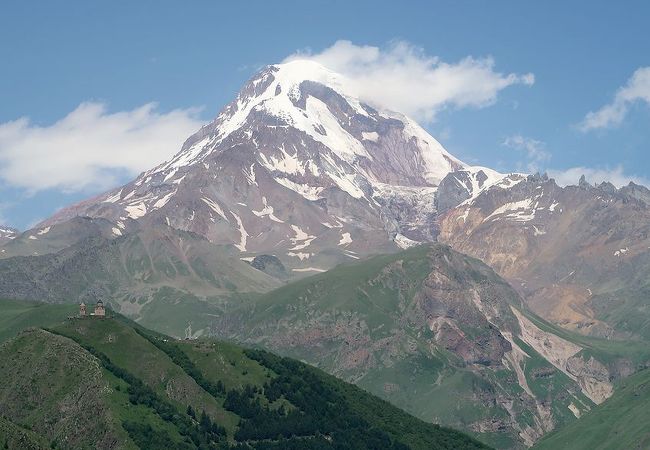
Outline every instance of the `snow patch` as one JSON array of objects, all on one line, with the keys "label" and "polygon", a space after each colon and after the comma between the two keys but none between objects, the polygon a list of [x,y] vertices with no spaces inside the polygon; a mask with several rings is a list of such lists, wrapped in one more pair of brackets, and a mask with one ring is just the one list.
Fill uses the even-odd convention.
[{"label": "snow patch", "polygon": [[114,203],[120,200],[120,199],[122,191],[121,189],[119,192],[106,198],[103,202],[106,203]]},{"label": "snow patch", "polygon": [[49,226],[42,229],[37,232],[38,235],[42,235],[46,234],[50,231],[51,227]]},{"label": "snow patch", "polygon": [[146,206],[144,202],[134,203],[135,204],[128,205],[124,208],[128,216],[133,219],[137,219],[144,216],[147,212]]},{"label": "snow patch", "polygon": [[328,222],[326,222],[320,223],[324,226],[331,229],[332,228],[342,228],[343,226],[338,220],[336,224],[332,224]]},{"label": "snow patch", "polygon": [[399,233],[398,233],[393,240],[397,246],[403,249],[406,249],[420,244],[420,242],[412,240],[403,235]]},{"label": "snow patch", "polygon": [[462,218],[463,223],[466,223],[466,219],[467,219],[471,208],[467,207],[462,215],[457,218],[457,221],[460,221]]},{"label": "snow patch", "polygon": [[297,193],[303,197],[308,200],[313,201],[320,199],[321,197],[320,195],[323,190],[323,187],[318,187],[312,186],[305,184],[300,184],[292,181],[287,178],[282,177],[274,178],[276,182],[289,189]]},{"label": "snow patch", "polygon": [[295,225],[290,225],[295,234],[295,238],[291,238],[292,244],[295,246],[289,250],[301,250],[309,246],[314,239],[316,239],[316,236],[312,236],[303,231],[301,228]]},{"label": "snow patch", "polygon": [[166,205],[171,198],[176,192],[177,191],[174,191],[167,194],[163,197],[159,199],[153,204],[152,209],[154,210],[159,209]]},{"label": "snow patch", "polygon": [[256,180],[256,176],[254,168],[254,163],[252,163],[248,171],[245,169],[242,170],[247,180],[249,185],[253,185],[258,186],[258,184]]},{"label": "snow patch", "polygon": [[377,132],[362,132],[362,136],[363,140],[371,141],[376,143],[379,137],[379,136]]},{"label": "snow patch", "polygon": [[546,233],[546,231],[538,229],[537,226],[533,225],[534,235],[534,236],[545,235]]},{"label": "snow patch", "polygon": [[283,145],[279,149],[282,157],[277,157],[273,155],[267,158],[267,157],[264,153],[260,153],[259,155],[262,165],[272,172],[281,172],[294,175],[300,174],[301,175],[305,175],[306,171],[306,166],[297,156],[297,150],[292,156],[288,152],[287,153]]},{"label": "snow patch", "polygon": [[347,245],[353,242],[351,235],[349,232],[347,232],[340,235],[342,236],[338,244],[339,246],[343,245]]},{"label": "snow patch", "polygon": [[268,205],[267,200],[264,195],[262,198],[263,205],[263,209],[259,211],[252,210],[252,213],[258,217],[263,217],[268,216],[272,220],[279,223],[283,223],[285,222],[274,215],[274,209],[272,206]]},{"label": "snow patch", "polygon": [[202,196],[201,200],[220,216],[225,220],[228,222],[230,222],[228,218],[226,216],[223,210],[216,202],[211,199]]},{"label": "snow patch", "polygon": [[490,220],[498,220],[500,215],[506,214],[504,218],[513,220],[519,222],[526,222],[535,219],[535,209],[530,210],[533,205],[533,199],[525,199],[520,201],[507,203],[494,210],[490,215],[485,218],[483,222]]},{"label": "snow patch", "polygon": [[325,271],[327,270],[313,267],[308,267],[306,268],[296,268],[291,270],[294,272],[327,272]]},{"label": "snow patch", "polygon": [[246,251],[247,239],[249,235],[244,227],[241,219],[238,215],[231,211],[230,213],[235,219],[238,225],[240,236],[240,240],[239,244],[235,244],[233,245],[242,252]]},{"label": "snow patch", "polygon": [[614,252],[614,256],[621,256],[628,252],[629,248],[627,247],[623,248],[622,248]]},{"label": "snow patch", "polygon": [[310,253],[297,252],[288,252],[287,255],[291,257],[296,257],[300,259],[301,261],[305,259],[307,259],[312,256],[311,255]]}]

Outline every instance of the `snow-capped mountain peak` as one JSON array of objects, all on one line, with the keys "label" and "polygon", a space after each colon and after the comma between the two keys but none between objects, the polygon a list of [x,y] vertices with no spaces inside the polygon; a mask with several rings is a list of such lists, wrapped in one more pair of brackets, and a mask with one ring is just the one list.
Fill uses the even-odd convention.
[{"label": "snow-capped mountain peak", "polygon": [[[243,254],[274,253],[290,267],[324,269],[343,259],[434,239],[437,233],[435,223],[440,196],[439,187],[449,177],[456,177],[460,187],[453,187],[459,202],[474,195],[476,191],[503,178],[502,174],[483,168],[469,166],[448,153],[441,144],[414,121],[399,113],[373,107],[357,97],[344,77],[312,61],[296,60],[282,64],[267,66],[246,83],[235,99],[222,110],[214,120],[187,139],[180,152],[170,160],[144,173],[123,187],[63,211],[42,225],[47,225],[77,215],[107,218],[118,225],[129,219],[162,224],[198,233],[216,243],[232,245]],[[330,254],[322,267],[313,266],[314,260],[326,249]]]},{"label": "snow-capped mountain peak", "polygon": [[[247,83],[233,102],[226,106],[213,122],[189,139],[181,151],[170,161],[159,166],[156,170],[166,172],[203,161],[222,142],[234,133],[247,128],[254,116],[264,116],[268,128],[283,128],[290,127],[303,133],[310,139],[322,144],[342,160],[350,164],[362,158],[371,161],[377,158],[380,165],[383,155],[375,150],[386,121],[398,121],[401,125],[401,139],[407,142],[413,141],[419,164],[417,168],[421,179],[417,184],[436,185],[451,171],[467,166],[446,151],[443,146],[414,121],[401,114],[385,110],[378,111],[364,103],[350,91],[344,77],[315,62],[307,60],[296,60],[287,63],[269,66],[264,69]],[[380,174],[371,172],[364,174],[374,181],[385,182]]]}]

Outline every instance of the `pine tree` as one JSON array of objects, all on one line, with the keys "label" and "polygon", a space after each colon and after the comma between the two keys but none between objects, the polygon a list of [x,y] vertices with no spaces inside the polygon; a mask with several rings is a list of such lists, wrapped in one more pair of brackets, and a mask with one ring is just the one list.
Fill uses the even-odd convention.
[{"label": "pine tree", "polygon": [[196,417],[195,412],[191,405],[188,405],[186,412],[186,414],[196,420]]},{"label": "pine tree", "polygon": [[201,414],[200,423],[200,428],[205,432],[210,430],[212,424],[210,419],[206,413],[204,409]]}]

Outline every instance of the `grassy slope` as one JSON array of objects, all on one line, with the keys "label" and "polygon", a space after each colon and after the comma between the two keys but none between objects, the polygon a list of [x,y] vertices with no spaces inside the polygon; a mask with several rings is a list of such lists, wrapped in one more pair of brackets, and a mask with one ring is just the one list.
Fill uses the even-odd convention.
[{"label": "grassy slope", "polygon": [[220,403],[213,398],[205,391],[166,355],[140,336],[131,326],[117,320],[97,320],[88,319],[70,321],[55,328],[56,331],[75,338],[105,354],[116,365],[128,371],[146,383],[157,393],[168,398],[179,410],[184,411],[188,404],[192,404],[196,411],[204,410],[230,431],[234,430],[237,420],[233,414],[224,410]]},{"label": "grassy slope", "polygon": [[103,370],[90,354],[69,339],[38,329],[30,329],[0,346],[0,379],[4,380],[0,386],[0,412],[3,417],[11,419],[15,424],[38,433],[48,442],[64,448],[111,448],[111,443],[124,438],[124,434],[115,420],[109,399],[110,395]]},{"label": "grassy slope", "polygon": [[[123,318],[107,319],[43,320],[43,309],[31,320],[27,320],[28,326],[55,323],[50,332],[36,329],[22,333],[0,346],[0,375],[9,382],[0,387],[0,419],[0,438],[24,440],[26,448],[53,444],[62,448],[94,448],[96,435],[104,438],[96,448],[138,448],[125,429],[125,422],[137,423],[170,440],[170,446],[187,446],[188,438],[182,436],[176,424],[166,421],[149,406],[130,403],[128,391],[129,384],[106,367],[93,361],[93,357],[81,345],[107,356],[113,364],[142,380],[157,396],[174,407],[179,415],[184,416],[188,403],[197,413],[205,409],[214,422],[224,426],[231,444],[241,418],[224,407],[225,395],[212,395],[198,385],[194,378],[155,344],[165,338],[165,344],[182,350],[205,377],[214,383],[222,382],[226,390],[234,389],[239,391],[246,385],[256,386],[260,391],[278,375],[263,363],[252,358],[245,349],[231,344],[211,341],[174,341],[147,331],[149,338],[144,337],[142,328]],[[344,398],[341,414],[356,414],[371,425],[415,449],[434,448],[484,448],[481,444],[457,432],[425,423],[351,385],[305,365],[266,354],[270,360],[288,364],[316,380],[317,392],[331,390]],[[16,318],[39,307],[27,304],[22,310],[17,303],[3,303],[3,311],[16,311],[10,315]],[[296,408],[283,397],[270,403],[260,394],[262,403],[291,410]],[[2,325],[9,324],[3,335],[8,337],[16,328],[15,321],[5,320]],[[74,423],[78,426],[76,432],[70,430]],[[81,398],[81,403],[73,402],[73,398]]]},{"label": "grassy slope", "polygon": [[35,327],[52,326],[65,321],[66,317],[78,314],[78,306],[75,304],[47,304],[32,302],[26,302],[0,299],[0,343],[15,336],[21,331],[30,327]]},{"label": "grassy slope", "polygon": [[13,423],[4,417],[0,417],[0,444],[0,448],[30,450],[39,450],[48,448],[49,444],[40,436],[28,430]]},{"label": "grassy slope", "polygon": [[541,440],[534,448],[541,450],[565,449],[570,450],[641,449],[650,447],[650,370],[645,370],[625,379],[620,385],[613,396],[578,420]]}]

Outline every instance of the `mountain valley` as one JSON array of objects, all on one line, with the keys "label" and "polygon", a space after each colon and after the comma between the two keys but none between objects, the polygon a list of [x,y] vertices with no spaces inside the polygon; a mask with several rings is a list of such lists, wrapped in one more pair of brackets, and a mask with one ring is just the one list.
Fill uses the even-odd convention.
[{"label": "mountain valley", "polygon": [[[90,446],[86,433],[77,434],[63,418],[54,426],[38,414],[66,409],[71,399],[85,398],[106,420],[90,423],[85,410],[70,419],[96,436],[101,448],[134,448],[140,433],[160,432],[181,449],[198,443],[185,431],[196,425],[181,413],[189,403],[218,422],[211,444],[250,445],[238,448],[301,448],[291,436],[238,440],[235,433],[252,417],[224,409],[225,391],[216,399],[164,351],[182,348],[197,367],[205,354],[213,362],[236,358],[236,370],[219,382],[243,390],[246,381],[257,387],[245,394],[274,409],[310,411],[287,398],[271,398],[260,391],[291,366],[320,386],[336,387],[362,424],[359,436],[382,440],[388,448],[447,448],[481,448],[480,441],[499,449],[551,445],[584,423],[593,428],[601,412],[630,394],[626,382],[636,383],[650,366],[650,316],[647,303],[650,266],[650,190],[634,183],[619,189],[610,184],[561,186],[545,175],[507,174],[461,162],[409,117],[362,102],[343,77],[314,62],[299,60],[262,68],[214,120],[189,137],[175,157],[143,173],[125,185],[63,209],[24,233],[0,226],[0,294],[2,309],[0,340],[14,338],[3,345],[3,378],[19,380],[47,373],[59,374],[55,384],[39,386],[54,403],[38,406],[37,395],[29,396],[30,406],[21,411],[15,392],[27,392],[27,384],[1,391],[0,435],[40,449],[65,436],[64,448]],[[171,422],[145,404],[129,405],[126,391],[137,379],[174,407],[182,422]],[[103,322],[68,320],[80,302],[92,304],[101,299],[120,318]],[[322,436],[317,431],[298,436],[324,448],[349,438],[348,428]],[[148,363],[140,367],[134,350],[121,354],[117,342],[129,342]],[[201,372],[206,378],[232,369],[205,363]],[[314,365],[317,369],[256,350],[244,350],[237,345],[266,350]],[[112,371],[106,360],[135,377],[129,381]],[[325,374],[321,370],[361,387],[383,401]],[[433,424],[453,427],[471,435],[472,439]],[[135,409],[142,413],[142,422],[132,422]],[[630,442],[644,442],[637,431]]]}]

